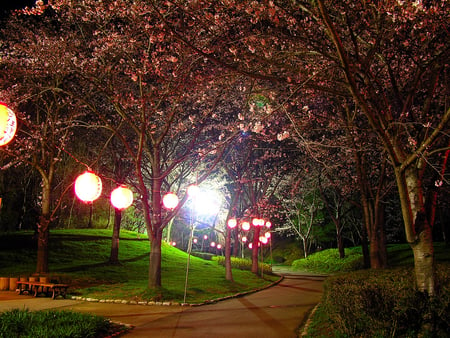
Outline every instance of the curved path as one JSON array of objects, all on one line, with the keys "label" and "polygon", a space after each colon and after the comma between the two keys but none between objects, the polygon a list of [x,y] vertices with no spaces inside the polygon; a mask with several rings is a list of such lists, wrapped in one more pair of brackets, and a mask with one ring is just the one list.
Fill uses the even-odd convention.
[{"label": "curved path", "polygon": [[273,287],[245,296],[230,299],[207,305],[191,307],[171,306],[145,306],[87,302],[68,300],[51,300],[21,296],[10,299],[2,298],[0,292],[0,312],[10,308],[25,307],[34,310],[49,308],[67,309],[98,314],[117,322],[133,325],[135,327],[124,337],[257,337],[261,338],[280,337],[296,337],[296,331],[305,318],[306,314],[319,302],[322,294],[322,282],[325,276],[273,270],[285,277],[282,281]]}]

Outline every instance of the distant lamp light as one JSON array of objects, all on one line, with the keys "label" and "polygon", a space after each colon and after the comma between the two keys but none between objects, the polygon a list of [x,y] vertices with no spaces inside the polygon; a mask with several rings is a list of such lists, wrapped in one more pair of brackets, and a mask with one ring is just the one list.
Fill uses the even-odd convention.
[{"label": "distant lamp light", "polygon": [[260,242],[264,244],[267,244],[268,242],[268,238],[264,236],[260,236],[259,239]]},{"label": "distant lamp light", "polygon": [[259,219],[257,218],[253,218],[252,221],[252,225],[255,226],[259,226]]},{"label": "distant lamp light", "polygon": [[232,229],[236,227],[237,226],[237,222],[236,218],[230,218],[227,223],[229,228]]},{"label": "distant lamp light", "polygon": [[263,235],[267,238],[270,238],[271,237],[271,233],[269,232],[267,232]]},{"label": "distant lamp light", "polygon": [[212,247],[216,247],[216,243],[215,242],[211,242],[210,245]]},{"label": "distant lamp light", "polygon": [[196,238],[194,238],[193,241],[193,243],[197,244],[198,243],[198,239]]},{"label": "distant lamp light", "polygon": [[267,221],[265,224],[265,225],[267,228],[271,228],[272,225],[270,221]]},{"label": "distant lamp light", "polygon": [[242,230],[247,231],[250,229],[250,223],[246,221],[245,220],[242,224]]},{"label": "distant lamp light", "polygon": [[217,244],[216,248],[217,246],[217,249],[221,250],[219,249],[222,249],[222,245],[221,244]]},{"label": "distant lamp light", "polygon": [[207,234],[206,236],[205,234],[203,237],[204,240],[207,240],[208,238]]},{"label": "distant lamp light", "polygon": [[253,243],[250,242],[248,245],[248,248],[251,249],[253,248]]},{"label": "distant lamp light", "polygon": [[92,202],[100,197],[102,190],[102,182],[99,176],[90,171],[86,171],[86,172],[78,176],[75,182],[75,192],[78,198],[84,202],[89,203],[87,202]]},{"label": "distant lamp light", "polygon": [[0,146],[3,146],[7,144],[14,138],[16,131],[17,127],[17,123],[16,116],[12,110],[4,103],[0,102]]},{"label": "distant lamp light", "polygon": [[122,210],[127,208],[132,204],[133,200],[133,195],[132,191],[125,186],[123,185],[122,185],[112,191],[111,194],[110,199],[113,206],[117,209]]},{"label": "distant lamp light", "polygon": [[246,240],[248,240],[246,236],[244,236],[242,238],[242,242],[244,243],[248,241]]},{"label": "distant lamp light", "polygon": [[163,198],[163,204],[165,208],[169,209],[173,209],[177,207],[179,201],[177,195],[173,193],[167,193]]}]

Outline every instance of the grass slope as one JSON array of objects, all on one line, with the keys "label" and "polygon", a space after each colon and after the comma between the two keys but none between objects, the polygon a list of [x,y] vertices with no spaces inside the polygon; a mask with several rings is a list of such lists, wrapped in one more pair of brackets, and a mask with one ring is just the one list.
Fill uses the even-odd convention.
[{"label": "grass slope", "polygon": [[[57,278],[74,286],[69,291],[72,295],[101,299],[123,299],[139,301],[165,301],[182,302],[184,294],[185,272],[187,260],[186,253],[164,243],[162,247],[162,279],[163,287],[159,290],[147,290],[149,255],[149,241],[141,235],[131,232],[121,231],[119,255],[120,265],[108,265],[111,243],[111,230],[84,230],[51,230],[49,250],[49,266],[51,278]],[[196,303],[261,287],[275,281],[277,276],[266,276],[262,279],[247,271],[233,270],[234,283],[226,280],[224,268],[213,261],[208,261],[191,256],[189,272],[188,290],[186,301],[190,303]],[[15,277],[32,274],[35,269],[36,259],[36,247],[32,232],[0,234],[0,276]]]}]

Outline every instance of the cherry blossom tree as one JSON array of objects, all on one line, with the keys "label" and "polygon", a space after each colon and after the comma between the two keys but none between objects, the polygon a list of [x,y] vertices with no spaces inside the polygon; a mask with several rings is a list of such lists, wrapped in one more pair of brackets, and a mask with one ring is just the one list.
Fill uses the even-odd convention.
[{"label": "cherry blossom tree", "polygon": [[[166,2],[172,5],[177,4],[189,14],[181,19],[188,24],[195,22],[200,40],[182,36],[176,24],[171,25],[174,32],[183,38],[184,43],[222,67],[270,84],[274,90],[285,88],[277,93],[301,110],[302,97],[318,90],[330,96],[352,98],[359,112],[366,119],[386,153],[393,170],[401,203],[406,237],[414,253],[418,289],[431,295],[435,294],[433,247],[431,235],[433,198],[427,197],[435,193],[436,187],[446,183],[443,174],[444,153],[448,145],[448,124],[450,113],[446,97],[448,90],[448,40],[449,3],[438,1],[387,1],[374,3],[346,1],[248,1],[220,1],[212,6],[204,2],[186,3],[182,1]],[[440,173],[437,180],[433,172]]]},{"label": "cherry blossom tree", "polygon": [[49,226],[60,205],[61,197],[54,196],[55,180],[56,171],[64,155],[63,150],[71,139],[73,130],[80,115],[76,101],[69,100],[69,96],[64,92],[72,86],[71,79],[69,45],[65,43],[62,35],[47,17],[35,19],[25,15],[16,15],[2,28],[2,46],[0,58],[1,97],[15,110],[19,118],[19,129],[15,139],[10,145],[0,150],[8,156],[8,162],[3,168],[24,164],[34,169],[41,179],[40,214],[37,230],[38,244],[36,273],[48,273],[48,252]]}]

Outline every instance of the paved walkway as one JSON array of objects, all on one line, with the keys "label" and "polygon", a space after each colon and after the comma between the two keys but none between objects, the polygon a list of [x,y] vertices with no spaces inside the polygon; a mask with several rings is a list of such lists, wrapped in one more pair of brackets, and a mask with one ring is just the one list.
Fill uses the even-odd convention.
[{"label": "paved walkway", "polygon": [[31,310],[54,309],[69,310],[98,314],[117,322],[133,325],[134,329],[129,332],[125,337],[207,337],[257,337],[261,338],[296,337],[296,330],[303,321],[306,315],[320,300],[322,293],[322,286],[323,276],[297,273],[278,269],[278,273],[286,277],[278,284],[268,289],[242,297],[234,298],[207,305],[192,307],[170,306],[147,306],[104,303],[97,303],[81,301],[45,298],[35,298],[27,296],[19,296],[12,292],[0,292],[0,312],[13,308],[27,308]]}]

